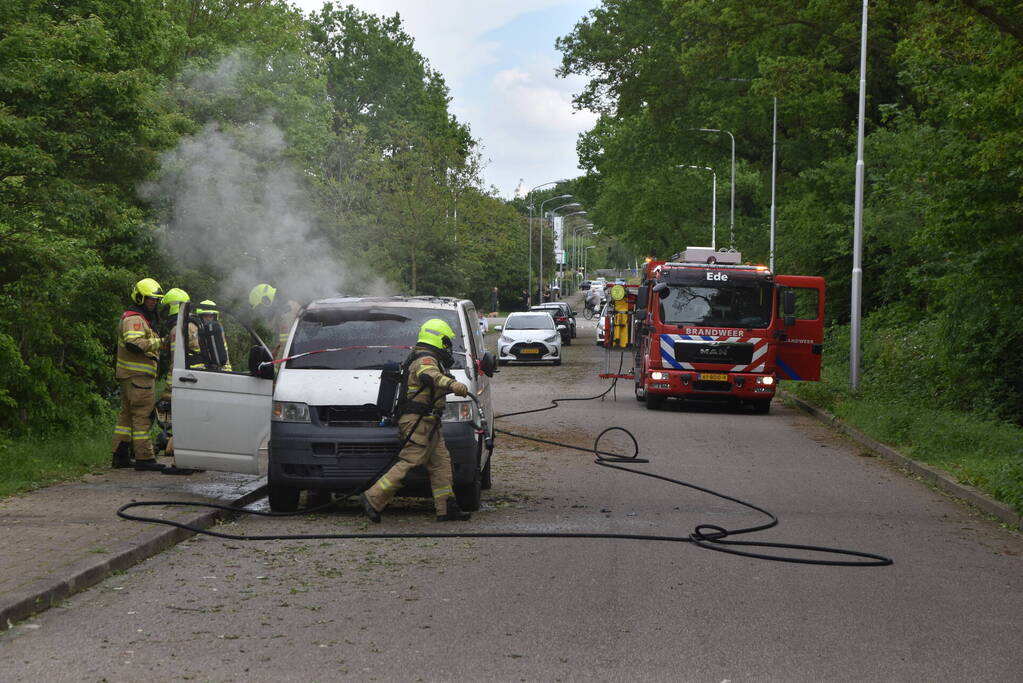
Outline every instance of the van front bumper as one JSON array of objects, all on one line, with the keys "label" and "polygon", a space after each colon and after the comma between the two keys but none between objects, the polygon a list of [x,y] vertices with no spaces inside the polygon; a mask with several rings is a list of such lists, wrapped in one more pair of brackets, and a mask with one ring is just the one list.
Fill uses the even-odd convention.
[{"label": "van front bumper", "polygon": [[[401,440],[396,426],[324,426],[315,424],[274,422],[271,426],[268,466],[268,481],[274,485],[306,489],[330,490],[353,493],[366,489],[395,462]],[[454,485],[470,484],[474,479],[480,440],[471,422],[443,422],[442,427],[445,444],[451,456]],[[416,466],[406,478],[402,495],[429,495],[430,487],[425,468]]]}]

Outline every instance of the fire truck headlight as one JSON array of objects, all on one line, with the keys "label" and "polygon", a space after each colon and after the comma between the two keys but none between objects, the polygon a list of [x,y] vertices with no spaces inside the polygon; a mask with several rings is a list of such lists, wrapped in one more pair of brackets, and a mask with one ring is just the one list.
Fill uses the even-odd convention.
[{"label": "fire truck headlight", "polygon": [[757,384],[767,385],[769,386],[774,384],[775,379],[771,376],[766,376],[762,377],[757,377]]},{"label": "fire truck headlight", "polygon": [[656,381],[660,381],[669,380],[669,375],[665,372],[661,372],[655,371],[651,373],[651,379]]}]

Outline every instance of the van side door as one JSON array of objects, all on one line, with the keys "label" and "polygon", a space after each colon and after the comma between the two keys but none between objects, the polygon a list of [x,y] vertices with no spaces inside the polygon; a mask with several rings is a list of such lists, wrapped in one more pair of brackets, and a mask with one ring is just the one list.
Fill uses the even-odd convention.
[{"label": "van side door", "polygon": [[[255,376],[256,368],[247,371],[211,370],[206,367],[186,367],[185,350],[188,344],[179,342],[175,345],[172,376],[172,419],[175,461],[177,466],[257,475],[261,473],[260,448],[269,439],[273,386],[273,380]],[[222,310],[218,321],[229,339],[228,347],[234,356],[233,364],[245,364],[242,351],[248,351],[247,341],[256,336]],[[183,303],[177,324],[177,339],[186,341],[189,305]]]}]

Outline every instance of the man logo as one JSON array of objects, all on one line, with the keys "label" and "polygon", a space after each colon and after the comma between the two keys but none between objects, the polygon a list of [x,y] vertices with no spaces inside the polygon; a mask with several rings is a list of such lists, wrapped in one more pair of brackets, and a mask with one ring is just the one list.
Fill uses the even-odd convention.
[{"label": "man logo", "polygon": [[725,347],[702,347],[700,351],[701,356],[720,357],[727,357],[728,353],[728,349]]}]

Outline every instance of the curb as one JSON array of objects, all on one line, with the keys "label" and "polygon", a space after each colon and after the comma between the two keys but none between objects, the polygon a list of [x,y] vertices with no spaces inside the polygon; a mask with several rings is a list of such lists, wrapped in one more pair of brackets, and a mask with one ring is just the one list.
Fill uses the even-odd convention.
[{"label": "curb", "polygon": [[[114,548],[110,555],[102,559],[86,559],[68,568],[64,578],[51,578],[43,579],[25,589],[0,597],[0,632],[10,629],[15,623],[52,607],[74,594],[100,582],[115,572],[127,569],[194,535],[194,532],[174,527],[160,527]],[[239,497],[227,504],[233,507],[243,507],[265,496],[266,482],[264,477],[247,486]],[[232,513],[220,510],[205,511],[179,521],[186,524],[205,529]]]},{"label": "curb", "polygon": [[856,429],[830,413],[811,404],[787,391],[779,390],[778,394],[784,399],[792,401],[798,408],[843,433],[879,456],[911,472],[945,492],[961,499],[984,512],[1019,530],[1023,530],[1023,516],[1013,508],[992,498],[987,494],[974,487],[959,482],[942,470],[912,459]]}]

